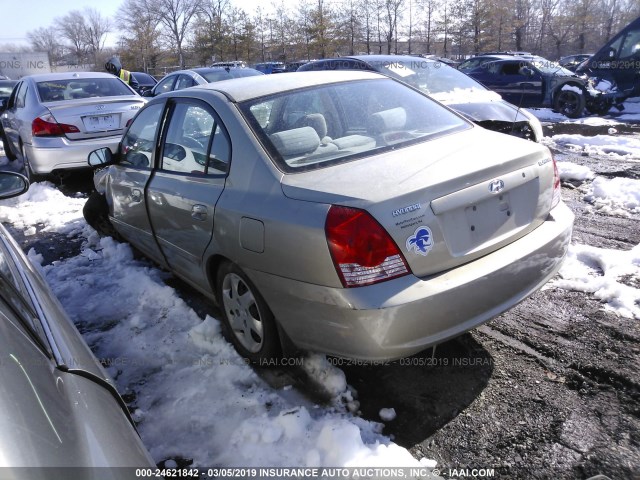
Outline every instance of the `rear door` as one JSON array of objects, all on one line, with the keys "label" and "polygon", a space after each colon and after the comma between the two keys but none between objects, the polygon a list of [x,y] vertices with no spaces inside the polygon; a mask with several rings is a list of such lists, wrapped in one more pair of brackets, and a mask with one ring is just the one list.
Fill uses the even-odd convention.
[{"label": "rear door", "polygon": [[224,188],[230,159],[231,147],[228,132],[210,105],[199,100],[187,98],[171,98],[170,114],[161,145],[161,152],[157,170],[150,182],[147,191],[148,210],[152,226],[161,249],[170,267],[187,278],[196,279],[201,275],[202,256],[212,237],[215,206]]}]

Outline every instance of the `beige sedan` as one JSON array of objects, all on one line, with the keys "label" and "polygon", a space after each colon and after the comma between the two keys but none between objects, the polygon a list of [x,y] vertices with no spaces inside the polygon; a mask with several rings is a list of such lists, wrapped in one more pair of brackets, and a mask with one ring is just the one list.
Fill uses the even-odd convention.
[{"label": "beige sedan", "polygon": [[547,147],[480,128],[423,94],[399,82],[374,73],[344,71],[288,74],[237,79],[175,92],[153,99],[135,118],[114,154],[106,148],[92,153],[89,164],[107,166],[95,175],[96,192],[84,210],[88,222],[119,236],[220,304],[226,333],[241,354],[255,361],[280,355],[290,347],[361,359],[392,359],[412,354],[463,333],[514,306],[546,283],[559,270],[571,237],[573,215],[560,199],[560,179],[553,159]]}]

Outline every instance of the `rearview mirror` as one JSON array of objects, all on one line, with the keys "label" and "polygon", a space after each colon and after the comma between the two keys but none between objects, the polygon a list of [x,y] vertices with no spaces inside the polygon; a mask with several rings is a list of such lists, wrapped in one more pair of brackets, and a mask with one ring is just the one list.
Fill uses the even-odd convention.
[{"label": "rearview mirror", "polygon": [[93,167],[104,166],[111,164],[114,161],[112,151],[107,147],[105,147],[91,152],[88,157],[88,164]]},{"label": "rearview mirror", "polygon": [[6,199],[21,195],[29,189],[30,184],[28,179],[19,173],[8,171],[0,171],[0,199]]}]

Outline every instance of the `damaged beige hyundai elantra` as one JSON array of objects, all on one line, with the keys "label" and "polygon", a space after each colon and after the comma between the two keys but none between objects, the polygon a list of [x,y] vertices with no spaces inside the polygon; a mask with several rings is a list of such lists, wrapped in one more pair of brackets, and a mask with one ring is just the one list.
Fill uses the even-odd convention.
[{"label": "damaged beige hyundai elantra", "polygon": [[103,148],[90,155],[89,164],[104,167],[95,174],[96,193],[88,200],[84,213],[89,223],[126,241],[221,305],[223,327],[239,353],[253,361],[281,355],[283,346],[366,360],[392,359],[411,355],[476,327],[517,304],[545,284],[559,269],[570,241],[574,216],[560,199],[560,179],[549,149],[539,144],[485,130],[409,86],[372,72],[320,72],[234,79],[155,97],[136,116],[115,152]]}]

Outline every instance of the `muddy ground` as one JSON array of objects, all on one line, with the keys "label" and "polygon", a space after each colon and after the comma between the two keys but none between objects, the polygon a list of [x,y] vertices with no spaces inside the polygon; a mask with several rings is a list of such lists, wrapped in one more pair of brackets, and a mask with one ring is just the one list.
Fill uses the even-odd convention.
[{"label": "muddy ground", "polygon": [[[603,310],[601,304],[589,294],[548,288],[537,293],[514,309],[472,332],[415,357],[383,366],[365,366],[336,361],[346,374],[348,383],[358,391],[362,417],[378,421],[380,408],[394,407],[398,416],[385,424],[384,432],[417,456],[437,459],[440,475],[447,478],[475,473],[494,473],[493,478],[514,479],[584,479],[601,474],[615,480],[640,478],[640,339],[637,320],[622,318]],[[563,197],[576,214],[574,242],[625,251],[640,243],[639,215],[626,218],[614,217],[589,211],[581,193],[574,185],[566,184],[563,189]],[[45,263],[79,253],[80,240],[57,235],[24,236],[11,230],[26,251],[33,247],[45,256]],[[615,176],[640,177],[640,163],[617,162],[563,150],[558,153],[563,159],[588,166],[597,173],[611,178]],[[293,383],[309,397],[319,399],[317,393],[300,372],[293,370],[262,372],[269,383]],[[215,308],[203,303],[196,294],[177,280],[169,280],[198,312],[216,314]],[[601,134],[601,128],[553,125],[547,127],[547,134],[568,133]],[[83,176],[64,179],[62,190],[72,193],[91,189]],[[637,127],[630,126],[618,130],[620,134],[635,134]]]}]

